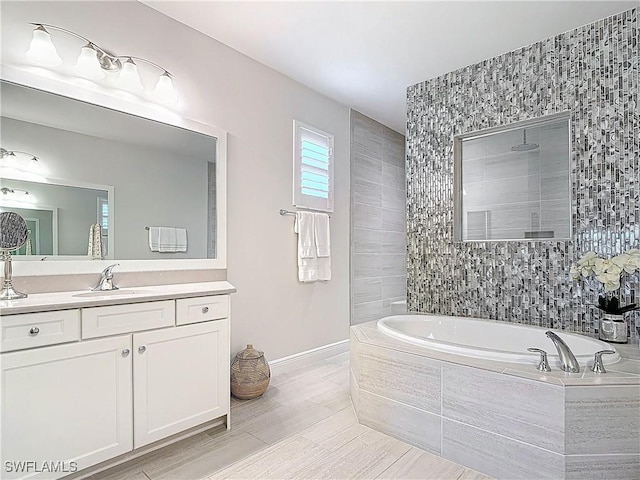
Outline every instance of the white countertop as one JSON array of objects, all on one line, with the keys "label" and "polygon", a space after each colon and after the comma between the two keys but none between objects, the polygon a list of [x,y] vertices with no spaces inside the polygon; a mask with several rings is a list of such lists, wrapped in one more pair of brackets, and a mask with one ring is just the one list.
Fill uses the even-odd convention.
[{"label": "white countertop", "polygon": [[217,281],[215,282],[191,283],[123,288],[115,291],[93,292],[86,290],[80,291],[58,292],[31,294],[24,299],[0,301],[0,316],[48,311],[73,309],[77,308],[124,304],[213,295],[222,295],[236,292],[236,288],[227,281]]}]

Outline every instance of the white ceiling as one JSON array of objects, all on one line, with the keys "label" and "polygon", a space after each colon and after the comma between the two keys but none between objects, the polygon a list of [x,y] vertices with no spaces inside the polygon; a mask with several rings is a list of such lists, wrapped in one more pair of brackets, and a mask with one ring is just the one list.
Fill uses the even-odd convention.
[{"label": "white ceiling", "polygon": [[640,5],[640,1],[385,1],[381,2],[271,1],[167,1],[145,0],[145,4],[217,40],[339,102],[357,110],[400,132],[405,132],[406,87],[420,82]]}]

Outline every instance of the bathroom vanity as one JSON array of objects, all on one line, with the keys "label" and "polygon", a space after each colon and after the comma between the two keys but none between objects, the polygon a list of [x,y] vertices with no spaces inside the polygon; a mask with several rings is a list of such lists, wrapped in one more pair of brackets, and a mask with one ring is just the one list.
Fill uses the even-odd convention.
[{"label": "bathroom vanity", "polygon": [[[145,287],[103,292],[70,292],[34,294],[23,300],[3,302],[0,319],[0,333],[2,384],[2,452],[3,478],[59,478],[162,440],[201,425],[229,424],[229,295],[236,289],[226,281]],[[17,462],[34,462],[26,474]]]}]

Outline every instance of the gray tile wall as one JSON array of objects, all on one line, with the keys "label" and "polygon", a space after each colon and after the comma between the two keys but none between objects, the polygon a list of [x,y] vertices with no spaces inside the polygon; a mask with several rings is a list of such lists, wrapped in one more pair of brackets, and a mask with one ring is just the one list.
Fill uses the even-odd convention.
[{"label": "gray tile wall", "polygon": [[[599,283],[573,282],[569,275],[570,264],[591,249],[604,256],[612,256],[633,248],[640,248],[640,69],[638,9],[633,9],[571,31],[412,86],[408,90],[407,172],[408,308],[414,311],[489,318],[595,334],[600,313],[590,305],[597,301]],[[534,241],[454,243],[453,238],[453,136],[569,110],[572,124],[571,205],[573,236],[570,241]],[[640,273],[623,277],[622,303],[640,303]],[[637,311],[627,316],[631,334],[636,336],[634,324],[640,324],[640,315]]]},{"label": "gray tile wall", "polygon": [[351,325],[377,319],[390,314],[390,302],[406,299],[406,243],[405,222],[406,200],[405,173],[405,137],[356,111],[351,109],[351,310]]}]

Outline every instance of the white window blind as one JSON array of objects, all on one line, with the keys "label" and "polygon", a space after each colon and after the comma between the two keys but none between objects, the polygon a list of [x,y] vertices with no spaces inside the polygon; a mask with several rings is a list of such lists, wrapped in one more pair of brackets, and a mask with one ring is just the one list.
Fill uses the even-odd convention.
[{"label": "white window blind", "polygon": [[294,182],[293,205],[299,208],[333,212],[333,173],[334,169],[333,154],[334,136],[318,129],[294,120]]}]

